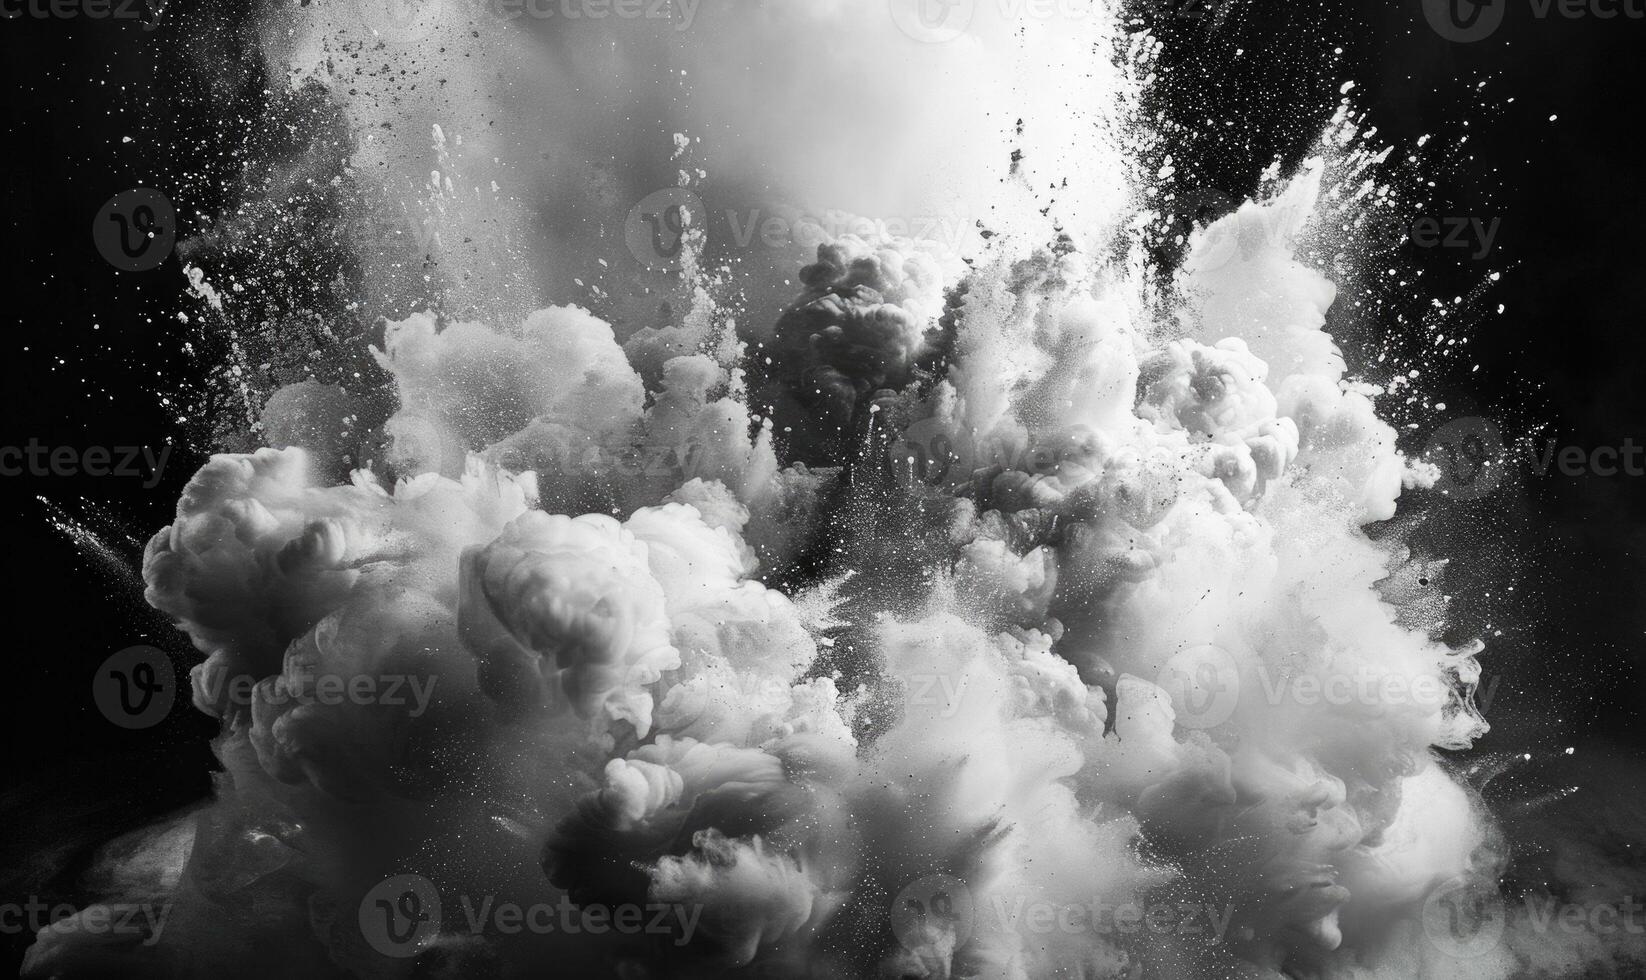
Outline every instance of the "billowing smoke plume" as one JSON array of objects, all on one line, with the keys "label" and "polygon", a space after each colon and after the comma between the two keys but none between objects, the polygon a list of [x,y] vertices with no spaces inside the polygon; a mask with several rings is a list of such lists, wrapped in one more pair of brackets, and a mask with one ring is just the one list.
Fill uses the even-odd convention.
[{"label": "billowing smoke plume", "polygon": [[[461,301],[386,324],[372,353],[398,397],[376,450],[346,451],[363,393],[306,381],[270,398],[261,423],[274,448],[216,457],[198,473],[144,559],[149,598],[200,650],[193,702],[223,723],[216,802],[151,839],[173,866],[165,931],[109,949],[43,937],[28,968],[46,976],[108,961],[165,975],[764,977],[1379,977],[1508,975],[1508,961],[1432,939],[1435,890],[1493,875],[1491,824],[1434,749],[1467,747],[1485,728],[1471,701],[1480,647],[1448,648],[1383,596],[1397,558],[1364,533],[1433,472],[1405,458],[1323,326],[1335,287],[1298,253],[1338,223],[1340,158],[1311,159],[1271,195],[1192,233],[1177,273],[1160,283],[1142,260],[1145,195],[1125,132],[1134,97],[1106,10],[1067,25],[1004,22],[989,3],[956,45],[910,36],[900,3],[702,9],[682,39],[670,22],[618,24],[609,44],[589,21],[507,24],[439,0],[386,41],[333,5],[270,19],[272,59],[306,77],[325,73],[363,140],[355,168],[407,181],[425,145],[464,155],[462,182],[430,180],[448,254],[470,247],[485,260],[450,276]],[[877,231],[837,234],[776,277],[788,294],[772,323],[739,323],[738,273],[708,234],[686,234],[659,321],[635,317],[630,300],[566,285],[622,256],[623,239],[586,232],[581,209],[621,213],[655,181],[731,201],[770,177],[803,207],[923,208],[926,165],[943,188],[975,191],[962,242]],[[636,133],[602,126],[679,87],[656,121],[688,133],[654,174]],[[533,232],[518,189],[537,145],[552,231]],[[1070,109],[1072,90],[1027,91],[1043,72],[1078,61],[1092,119]],[[558,304],[516,294],[514,263],[543,275]],[[407,77],[340,65],[406,64]],[[768,105],[741,91],[751,77],[774,96]]]}]

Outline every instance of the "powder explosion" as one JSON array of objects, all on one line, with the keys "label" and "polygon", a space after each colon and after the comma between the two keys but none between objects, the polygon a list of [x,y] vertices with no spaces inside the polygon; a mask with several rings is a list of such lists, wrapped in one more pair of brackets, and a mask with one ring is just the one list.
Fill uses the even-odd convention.
[{"label": "powder explosion", "polygon": [[[1044,22],[978,4],[955,37],[934,37],[912,1],[692,8],[697,24],[506,18],[445,0],[388,29],[348,3],[268,11],[263,29],[270,74],[325,99],[351,134],[347,176],[376,209],[414,218],[420,263],[370,225],[355,243],[365,308],[387,314],[357,375],[381,372],[394,403],[373,420],[375,391],[311,378],[245,394],[262,448],[214,457],[195,477],[143,560],[148,602],[175,619],[205,659],[192,669],[195,707],[222,721],[216,800],[141,839],[117,903],[164,899],[170,915],[142,941],[103,946],[43,936],[25,972],[183,975],[707,977],[1381,977],[1509,975],[1508,952],[1473,948],[1435,924],[1495,887],[1492,822],[1433,750],[1467,748],[1486,728],[1471,702],[1481,648],[1438,642],[1443,610],[1404,584],[1402,550],[1365,533],[1437,472],[1405,456],[1323,325],[1337,290],[1306,253],[1335,247],[1371,213],[1370,175],[1380,160],[1345,106],[1311,158],[1258,199],[1194,228],[1167,228],[1177,186],[1141,118],[1151,46],[1103,7]],[[719,219],[770,195],[801,216],[829,208],[906,220],[826,236],[800,268],[789,251],[728,248]],[[233,324],[237,290],[204,249],[190,276],[207,322]],[[251,200],[221,233],[274,234]],[[923,239],[912,216],[955,217],[953,241]],[[1164,234],[1181,257],[1165,274],[1145,254]],[[660,186],[666,204],[623,214]]]}]

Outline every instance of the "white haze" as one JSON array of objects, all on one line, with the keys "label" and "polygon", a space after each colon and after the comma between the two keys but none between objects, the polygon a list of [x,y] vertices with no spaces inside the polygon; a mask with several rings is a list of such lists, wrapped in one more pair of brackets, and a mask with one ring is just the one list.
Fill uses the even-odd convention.
[{"label": "white haze", "polygon": [[[328,82],[362,142],[353,164],[372,185],[382,185],[389,214],[432,215],[459,275],[457,305],[515,318],[541,302],[583,299],[573,280],[598,283],[601,258],[631,273],[620,226],[627,211],[650,194],[689,180],[714,213],[711,245],[735,250],[752,266],[739,284],[776,298],[807,249],[736,248],[751,221],[793,211],[816,219],[836,212],[941,229],[950,246],[975,245],[979,221],[996,231],[1048,223],[1035,211],[1055,198],[1063,226],[1092,233],[1121,215],[1127,173],[1091,162],[1113,159],[1122,130],[1113,107],[1133,87],[1110,57],[1117,25],[1101,8],[1067,4],[1078,16],[1034,19],[992,3],[976,4],[967,34],[952,43],[918,43],[900,30],[885,0],[815,0],[805,3],[715,0],[689,5],[645,3],[640,17],[566,18],[557,4],[532,4],[552,16],[524,17],[520,5],[474,0],[426,0],[403,27],[374,4],[342,2],[281,9],[264,19],[271,75]],[[897,16],[915,24],[919,0],[895,0]],[[1012,148],[1024,150],[1020,180],[1005,179]],[[447,134],[442,153],[430,146],[436,125]],[[675,133],[691,139],[689,152],[675,156]],[[387,288],[393,274],[380,269],[379,288]]]}]

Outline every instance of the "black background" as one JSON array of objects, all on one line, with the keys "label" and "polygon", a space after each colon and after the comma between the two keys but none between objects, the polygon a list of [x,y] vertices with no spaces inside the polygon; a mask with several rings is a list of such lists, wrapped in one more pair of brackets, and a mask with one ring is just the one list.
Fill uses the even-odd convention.
[{"label": "black background", "polygon": [[[1483,414],[1505,429],[1582,447],[1646,443],[1646,397],[1641,388],[1641,280],[1646,204],[1638,153],[1646,79],[1646,20],[1533,18],[1528,0],[1511,2],[1504,27],[1481,43],[1452,44],[1428,28],[1417,0],[1365,0],[1341,5],[1234,6],[1219,35],[1188,18],[1162,24],[1174,112],[1236,120],[1244,148],[1208,150],[1201,165],[1227,188],[1239,188],[1276,153],[1294,159],[1337,102],[1340,82],[1355,80],[1354,100],[1384,141],[1407,148],[1423,133],[1470,137],[1435,173],[1444,213],[1503,218],[1493,254],[1481,261],[1441,252],[1405,256],[1424,271],[1424,295],[1462,295],[1490,269],[1505,273],[1483,302],[1506,307],[1473,330],[1472,354],[1423,380],[1448,409],[1431,420]],[[159,397],[203,364],[184,353],[174,318],[183,277],[176,257],[152,273],[116,273],[94,250],[89,228],[100,205],[121,189],[155,185],[176,200],[184,225],[221,205],[226,165],[219,152],[245,106],[188,96],[198,4],[174,2],[154,31],[134,21],[23,18],[0,21],[7,143],[0,159],[4,400],[0,445],[158,446],[185,431]],[[145,538],[164,525],[205,447],[179,442],[158,487],[123,478],[0,477],[5,546],[0,549],[6,652],[0,706],[7,727],[4,793],[0,793],[0,901],[35,895],[76,900],[73,879],[88,845],[185,805],[209,792],[211,722],[181,709],[156,728],[128,733],[100,717],[89,694],[94,668],[116,649],[149,641],[193,662],[183,638],[146,608],[133,570]],[[1468,627],[1486,633],[1493,730],[1479,750],[1532,752],[1543,769],[1515,792],[1576,784],[1568,808],[1635,792],[1614,767],[1638,752],[1643,567],[1640,559],[1646,477],[1548,477],[1509,481],[1498,493],[1430,520],[1413,540],[1453,560],[1451,586]],[[112,515],[101,536],[120,560],[106,561],[55,529],[45,500],[78,515],[90,503]],[[231,12],[215,43],[245,43]],[[1386,339],[1416,352],[1425,341],[1414,332]],[[230,94],[256,98],[240,78]],[[27,937],[4,936],[13,956]]]}]

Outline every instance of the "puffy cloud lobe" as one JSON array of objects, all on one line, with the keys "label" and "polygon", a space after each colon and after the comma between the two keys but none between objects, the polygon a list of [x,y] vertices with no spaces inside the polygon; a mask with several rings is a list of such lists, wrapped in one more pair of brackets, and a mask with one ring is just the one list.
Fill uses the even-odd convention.
[{"label": "puffy cloud lobe", "polygon": [[674,485],[693,479],[718,481],[733,489],[741,499],[754,504],[762,503],[778,470],[767,425],[751,439],[748,405],[727,395],[716,397],[716,389],[723,389],[728,382],[722,369],[705,354],[673,358],[664,365],[663,387],[644,422],[645,445],[652,451],[667,450],[676,462],[676,471],[671,476]]},{"label": "puffy cloud lobe", "polygon": [[793,458],[822,463],[838,455],[838,444],[850,436],[856,416],[876,392],[908,385],[919,361],[942,356],[944,343],[936,322],[943,305],[939,264],[910,241],[867,242],[852,235],[817,246],[817,261],[801,270],[805,292],[779,317],[770,346],[770,382],[760,390],[760,397],[774,405],[774,416],[790,431],[787,448]]},{"label": "puffy cloud lobe", "polygon": [[910,950],[908,930],[883,951],[885,966],[916,964],[939,975],[962,966],[981,975],[1050,976],[1091,961],[1118,958],[1118,949],[1096,931],[1039,936],[1001,912],[1024,902],[1063,905],[1122,901],[1158,875],[1128,854],[1137,827],[1128,819],[1089,821],[1069,781],[1102,746],[1106,712],[1102,693],[1084,685],[1073,665],[1053,653],[1051,637],[1037,633],[991,635],[947,613],[917,622],[886,625],[883,640],[888,672],[901,689],[902,720],[870,747],[853,790],[855,811],[865,826],[871,861],[892,895],[934,873],[963,883],[976,913],[970,941],[957,950],[944,945],[954,934],[940,931]]},{"label": "puffy cloud lobe", "polygon": [[694,834],[692,852],[682,857],[664,857],[651,872],[650,899],[703,910],[702,926],[707,939],[724,950],[723,959],[728,965],[739,967],[750,963],[761,948],[785,941],[804,928],[827,907],[816,885],[789,855],[768,849],[759,837],[733,841],[712,828]]},{"label": "puffy cloud lobe", "polygon": [[614,519],[598,514],[575,518],[531,512],[513,521],[494,542],[464,554],[465,605],[463,618],[471,636],[485,636],[488,616],[508,632],[473,641],[480,650],[488,689],[501,699],[541,700],[543,684],[564,691],[583,718],[602,716],[631,723],[642,737],[651,729],[651,695],[643,689],[679,665],[679,654],[670,643],[663,589],[650,574],[645,546]]},{"label": "puffy cloud lobe", "polygon": [[260,680],[252,691],[250,741],[265,772],[286,783],[308,782],[339,799],[359,800],[388,789],[409,743],[408,732],[430,708],[433,698],[457,699],[473,688],[471,667],[453,642],[431,647],[430,637],[450,633],[449,609],[424,593],[365,590],[289,646],[280,673]]},{"label": "puffy cloud lobe", "polygon": [[175,617],[209,659],[194,671],[196,699],[202,709],[218,715],[228,710],[229,679],[242,671],[258,678],[273,673],[286,646],[345,599],[361,574],[359,559],[386,542],[385,526],[373,520],[377,502],[368,491],[354,487],[321,490],[310,486],[307,456],[300,451],[261,450],[252,456],[217,456],[192,479],[178,505],[176,521],[149,541],[144,560],[147,600],[157,608]]},{"label": "puffy cloud lobe", "polygon": [[[731,490],[739,504],[753,510],[753,530],[776,558],[786,558],[794,548],[777,526],[795,488],[809,485],[804,473],[778,470],[769,424],[755,426],[742,392],[742,371],[730,366],[742,350],[732,337],[713,351],[711,323],[694,329],[701,348],[665,358],[650,371],[657,390],[648,393],[607,324],[578,307],[556,307],[532,313],[514,334],[476,323],[440,323],[425,313],[388,325],[379,360],[394,378],[402,406],[385,424],[389,460],[402,473],[461,473],[471,451],[512,472],[534,472],[545,507],[562,512],[627,511],[661,502],[690,480],[717,481]],[[686,318],[690,321],[717,317],[712,299],[702,294]]]},{"label": "puffy cloud lobe", "polygon": [[[439,568],[454,566],[469,535],[488,536],[525,510],[533,492],[531,481],[471,467],[460,482],[433,475],[399,483],[392,495],[363,475],[349,487],[313,488],[303,450],[261,450],[248,457],[217,456],[190,482],[173,525],[152,539],[144,560],[150,601],[174,616],[208,658],[191,672],[196,706],[228,720],[247,721],[262,764],[279,778],[324,781],[329,790],[368,785],[380,774],[371,739],[342,736],[352,726],[375,727],[350,705],[320,704],[313,686],[322,677],[329,685],[366,677],[378,691],[392,673],[403,705],[411,702],[410,678],[453,692],[464,687],[465,658],[443,659],[458,649],[451,626],[456,584]],[[358,748],[367,761],[344,761]]]},{"label": "puffy cloud lobe", "polygon": [[1186,431],[1192,438],[1213,439],[1276,417],[1276,399],[1265,385],[1268,366],[1251,354],[1240,338],[1228,338],[1209,348],[1190,342],[1176,340],[1141,364],[1142,395],[1138,408],[1140,416]]},{"label": "puffy cloud lobe", "polygon": [[1344,360],[1333,339],[1322,328],[1336,294],[1335,286],[1318,272],[1305,266],[1294,254],[1307,235],[1321,192],[1325,163],[1317,158],[1309,160],[1283,190],[1267,201],[1246,201],[1233,213],[1195,231],[1190,238],[1190,253],[1176,275],[1177,286],[1187,298],[1182,313],[1187,335],[1205,340],[1239,336],[1279,379],[1299,374],[1339,378],[1344,372]]},{"label": "puffy cloud lobe", "polygon": [[622,437],[640,419],[645,389],[604,322],[579,307],[558,307],[533,312],[513,336],[474,322],[438,323],[433,316],[421,313],[388,325],[378,360],[394,376],[402,407],[388,425],[400,463],[412,471],[461,472],[466,452],[481,450],[520,431],[533,421],[562,426],[597,446]]},{"label": "puffy cloud lobe", "polygon": [[782,838],[789,847],[803,846],[815,829],[818,795],[804,784],[808,776],[789,764],[790,750],[777,755],[765,749],[699,741],[665,735],[606,765],[604,787],[581,798],[572,813],[556,824],[543,849],[543,866],[550,880],[580,901],[641,902],[661,863],[689,849],[696,834],[712,830],[734,835],[753,834]]},{"label": "puffy cloud lobe", "polygon": [[1298,426],[1299,458],[1312,477],[1347,499],[1355,508],[1351,516],[1358,524],[1393,518],[1405,468],[1403,459],[1395,452],[1396,435],[1392,427],[1377,417],[1371,399],[1351,388],[1343,388],[1321,377],[1294,376],[1283,383],[1278,394],[1284,411]]},{"label": "puffy cloud lobe", "polygon": [[[1342,382],[1342,360],[1320,326],[1332,291],[1290,255],[1309,219],[1319,174],[1311,169],[1271,203],[1251,206],[1200,234],[1209,249],[1228,245],[1227,266],[1203,256],[1181,272],[1189,324],[1234,335],[1209,346],[1190,336],[1151,350],[1125,331],[1126,309],[1085,302],[1082,291],[1102,288],[1077,260],[1059,255],[978,271],[957,320],[955,368],[926,401],[921,442],[948,448],[955,465],[943,481],[977,503],[971,528],[961,533],[953,581],[960,607],[980,621],[1044,627],[1088,681],[1114,685],[1116,741],[1088,731],[1079,766],[1061,777],[1130,814],[1189,878],[1240,900],[1241,957],[1277,970],[1294,957],[1331,956],[1344,939],[1339,920],[1347,908],[1372,918],[1403,914],[1362,856],[1401,815],[1406,784],[1437,778],[1429,747],[1465,745],[1485,729],[1464,700],[1478,649],[1451,650],[1402,628],[1371,586],[1387,568],[1358,525],[1392,515],[1404,463],[1367,397]],[[1240,691],[1228,720],[1204,734],[1155,683],[1180,652],[1203,647],[1222,651]],[[1078,408],[1051,380],[1096,349],[1110,362],[1095,377],[1136,379],[1136,403]],[[1290,685],[1302,678],[1321,686],[1361,676],[1362,690],[1425,688],[1439,697],[1386,700],[1372,693],[1348,704],[1293,696]],[[936,863],[989,879],[987,846]],[[1444,820],[1461,819],[1454,796],[1425,801]],[[1237,226],[1256,216],[1277,234],[1248,240]],[[1081,410],[1105,421],[1094,429],[1073,423]],[[1253,307],[1252,276],[1265,281],[1263,302]],[[969,746],[968,732],[947,736]],[[896,730],[875,744],[896,744]]]},{"label": "puffy cloud lobe", "polygon": [[980,538],[963,548],[955,573],[963,599],[1005,622],[1041,623],[1045,620],[1047,606],[1055,589],[1057,566],[1054,553],[1039,547],[1022,556],[1014,554],[1005,540],[997,538]]}]

